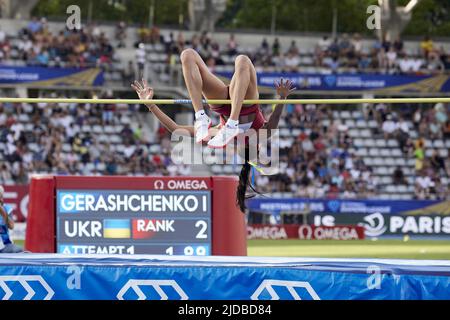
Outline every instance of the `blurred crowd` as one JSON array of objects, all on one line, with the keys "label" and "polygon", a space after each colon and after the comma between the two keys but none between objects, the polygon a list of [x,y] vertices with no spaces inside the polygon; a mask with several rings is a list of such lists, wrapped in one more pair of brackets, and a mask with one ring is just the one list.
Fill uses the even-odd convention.
[{"label": "blurred crowd", "polygon": [[[370,198],[383,192],[378,177],[374,175],[373,168],[365,164],[363,158],[355,154],[355,146],[352,139],[348,133],[349,129],[341,120],[335,119],[330,108],[324,105],[287,105],[285,119],[289,129],[300,129],[301,133],[295,137],[294,144],[289,144],[281,138],[280,145],[280,154],[281,174],[272,177],[257,175],[256,184],[262,193],[281,192],[291,192],[300,197],[317,198]],[[415,170],[412,181],[407,179],[403,167],[399,166],[392,172],[392,184],[396,186],[401,185],[413,185],[415,199],[450,199],[450,158],[442,157],[436,148],[429,157],[425,154],[425,139],[450,139],[450,109],[441,103],[431,108],[408,106],[400,112],[383,104],[365,106],[362,113],[366,120],[376,120],[379,126],[372,131],[372,136],[388,139],[396,139],[405,159],[415,159]],[[411,131],[419,133],[419,138],[412,138]],[[324,125],[322,120],[328,120],[329,125]],[[413,127],[408,127],[409,122],[413,122]],[[446,148],[443,144],[442,149]]]},{"label": "blurred crowd", "polygon": [[56,33],[50,31],[46,18],[39,19],[33,18],[15,37],[11,38],[6,35],[4,31],[0,30],[0,63],[6,61],[21,61],[27,65],[40,66],[75,67],[97,66],[106,68],[114,61],[114,49],[110,41],[97,25],[93,24],[79,30],[69,30],[66,28]]},{"label": "blurred crowd", "polygon": [[[155,137],[150,138],[139,124],[139,112],[134,105],[114,105],[64,104],[53,105],[45,103],[34,105],[5,103],[0,106],[0,184],[8,184],[15,183],[24,184],[29,182],[30,175],[36,173],[46,173],[62,175],[164,175],[188,175],[191,169],[187,166],[173,165],[170,156],[170,137],[162,128]],[[124,124],[121,117],[127,117],[131,120]],[[150,151],[155,145],[157,152]],[[115,136],[115,140],[111,141],[111,136]],[[110,97],[107,93],[104,97]]]},{"label": "blurred crowd", "polygon": [[278,38],[275,38],[271,44],[264,38],[261,45],[250,50],[246,47],[242,49],[237,41],[234,34],[231,34],[227,43],[221,46],[218,41],[214,40],[208,32],[193,35],[190,39],[186,39],[181,31],[175,36],[173,32],[166,36],[160,35],[159,29],[155,27],[151,29],[139,29],[139,43],[162,43],[168,56],[167,63],[174,64],[174,57],[180,54],[187,47],[195,49],[202,57],[212,70],[217,66],[227,64],[229,60],[225,56],[231,57],[241,53],[248,54],[259,71],[269,67],[281,72],[298,72],[301,66],[310,66],[328,70],[335,73],[344,71],[397,74],[440,73],[450,70],[450,54],[441,47],[436,46],[431,38],[425,37],[418,48],[413,53],[405,50],[403,41],[399,38],[395,42],[374,40],[368,45],[359,34],[350,35],[344,34],[334,40],[326,36],[319,40],[314,49],[309,51],[302,48],[294,39],[287,48],[283,48]]},{"label": "blurred crowd", "polygon": [[[434,196],[445,199],[450,196],[448,183],[442,182],[442,177],[450,178],[450,166],[449,157],[444,157],[435,148],[430,156],[426,156],[425,147],[425,143],[426,139],[433,142],[437,140],[445,142],[450,138],[450,109],[440,102],[432,107],[425,108],[421,106],[414,108],[405,109],[402,113],[394,111],[381,104],[375,109],[368,111],[373,114],[382,130],[385,139],[394,138],[398,141],[399,146],[406,157],[415,159],[415,197],[419,199],[428,199]],[[403,171],[400,167],[393,172],[393,182],[397,185],[407,185]],[[412,138],[411,133],[413,130],[418,133],[418,138]],[[409,128],[407,119],[412,123],[413,127]],[[443,142],[442,149],[449,149]]]},{"label": "blurred crowd", "polygon": [[[140,124],[137,106],[73,104],[50,105],[43,103],[35,105],[3,103],[0,108],[0,183],[28,183],[30,173],[101,175],[189,175],[192,168],[173,164],[170,158],[170,134],[161,127],[156,135],[149,136]],[[324,36],[310,52],[306,52],[294,41],[285,49],[277,38],[270,44],[265,38],[259,47],[250,50],[242,48],[232,33],[225,45],[220,45],[207,31],[186,40],[182,32],[162,35],[157,27],[149,28],[142,26],[137,30],[136,55],[137,69],[142,70],[146,60],[145,44],[162,44],[167,56],[167,63],[172,66],[178,62],[176,58],[186,47],[195,48],[211,69],[224,64],[239,53],[248,54],[259,70],[270,67],[283,72],[298,72],[307,57],[309,65],[337,72],[343,68],[356,71],[397,74],[438,73],[450,70],[450,55],[428,38],[424,38],[416,53],[407,52],[401,39],[394,42],[373,40],[369,47],[358,34],[350,35],[344,34],[335,40]],[[280,153],[281,174],[274,176],[256,176],[256,184],[260,192],[291,192],[300,197],[357,198],[369,198],[382,192],[381,184],[372,167],[352,151],[355,147],[347,126],[334,117],[331,108],[321,105],[287,105],[284,118],[288,129],[301,129],[300,133],[291,144],[281,138]],[[416,199],[450,198],[448,183],[442,183],[442,177],[450,177],[450,159],[441,156],[437,150],[427,156],[425,140],[450,139],[450,114],[448,105],[438,104],[432,107],[409,107],[399,111],[383,104],[362,106],[363,115],[366,120],[377,120],[378,126],[371,134],[386,139],[396,139],[405,159],[415,159],[414,182],[409,181],[402,167],[397,167],[392,174],[393,185],[413,185]],[[55,34],[51,32],[46,19],[33,18],[14,38],[10,38],[0,29],[0,62],[7,60],[21,61],[29,65],[48,66],[100,66],[106,68],[115,60],[115,47],[126,47],[127,25],[122,21],[116,25],[114,39],[108,39],[96,24],[91,24],[78,31],[63,30]],[[134,66],[131,61],[123,70],[123,81],[127,86],[135,77]],[[112,93],[106,92],[103,97],[111,99]],[[323,120],[329,120],[330,125],[324,125]],[[128,123],[121,118],[132,118]]]},{"label": "blurred crowd", "polygon": [[260,192],[293,192],[295,196],[311,198],[357,198],[367,198],[378,194],[378,182],[373,175],[372,168],[366,165],[361,158],[349,152],[352,142],[346,128],[337,121],[332,121],[329,127],[322,124],[323,120],[328,119],[332,120],[333,116],[331,110],[325,106],[307,105],[288,105],[286,111],[286,124],[289,129],[300,128],[301,132],[296,138],[292,146],[281,139],[280,144],[280,154],[281,174],[274,176],[267,176],[257,175],[256,184]]}]

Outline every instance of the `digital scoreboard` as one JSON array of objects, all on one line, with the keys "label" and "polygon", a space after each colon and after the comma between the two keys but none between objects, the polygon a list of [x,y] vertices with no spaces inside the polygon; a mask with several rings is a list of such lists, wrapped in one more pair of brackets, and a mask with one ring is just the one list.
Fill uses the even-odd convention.
[{"label": "digital scoreboard", "polygon": [[148,254],[198,256],[215,255],[246,255],[246,224],[245,217],[236,204],[237,177],[223,176],[199,177],[172,177],[150,176],[141,177],[121,176],[61,176],[46,175],[31,177],[25,247],[30,252],[73,254]]},{"label": "digital scoreboard", "polygon": [[211,255],[211,196],[210,191],[202,191],[114,190],[85,190],[58,190],[56,197],[56,214],[57,252],[67,254],[157,254],[180,255]]}]

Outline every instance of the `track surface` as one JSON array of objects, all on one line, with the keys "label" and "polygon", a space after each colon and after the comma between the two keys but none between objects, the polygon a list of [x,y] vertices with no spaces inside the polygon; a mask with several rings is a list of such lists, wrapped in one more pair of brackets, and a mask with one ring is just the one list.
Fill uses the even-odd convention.
[{"label": "track surface", "polygon": [[370,240],[352,241],[322,240],[248,240],[248,256],[275,256],[298,257],[326,257],[355,258],[359,257],[364,258],[387,258],[410,259],[441,259],[450,260],[450,240],[444,241],[436,240],[411,240],[407,241],[399,240],[380,240],[374,241]]}]

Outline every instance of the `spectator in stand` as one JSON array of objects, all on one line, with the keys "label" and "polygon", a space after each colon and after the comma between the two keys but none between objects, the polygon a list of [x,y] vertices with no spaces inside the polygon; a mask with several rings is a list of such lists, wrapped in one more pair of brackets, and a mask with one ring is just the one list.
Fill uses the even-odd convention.
[{"label": "spectator in stand", "polygon": [[438,150],[434,149],[430,161],[431,166],[436,174],[440,175],[439,174],[443,173],[443,175],[447,175],[447,172],[445,163],[444,159],[440,156]]},{"label": "spectator in stand", "polygon": [[270,53],[269,50],[269,44],[266,38],[263,38],[263,40],[261,44],[261,54],[266,55],[268,55]]},{"label": "spectator in stand", "polygon": [[384,138],[387,139],[392,138],[398,127],[398,124],[393,119],[392,115],[390,113],[387,117],[387,119],[383,122],[382,129],[384,133]]},{"label": "spectator in stand", "polygon": [[125,22],[124,21],[120,21],[117,25],[116,27],[115,34],[115,38],[118,42],[118,48],[122,48],[125,47],[125,40],[127,36],[127,26]]},{"label": "spectator in stand", "polygon": [[12,230],[14,227],[14,222],[11,214],[13,210],[9,207],[6,207],[4,203],[4,190],[3,186],[0,186],[0,253],[18,253],[23,252],[22,248],[21,248],[14,244],[10,238],[9,234],[9,230]]},{"label": "spectator in stand", "polygon": [[284,68],[286,72],[297,72],[300,61],[299,56],[294,53],[291,51],[289,51],[286,55],[284,59]]},{"label": "spectator in stand", "polygon": [[420,44],[420,47],[422,51],[423,56],[427,59],[429,55],[433,50],[434,48],[434,46],[433,42],[429,36],[425,36],[423,40]]},{"label": "spectator in stand", "polygon": [[387,67],[390,72],[396,71],[395,70],[397,66],[397,52],[393,46],[391,46],[389,50],[386,54],[387,62]]},{"label": "spectator in stand", "polygon": [[32,34],[37,33],[42,30],[42,25],[41,21],[39,21],[37,17],[32,17],[31,21],[28,23],[27,27],[27,31],[28,31]]},{"label": "spectator in stand", "polygon": [[234,56],[238,54],[238,45],[235,39],[235,35],[231,33],[227,44],[228,51],[228,55],[230,56]]},{"label": "spectator in stand", "polygon": [[430,52],[428,55],[427,68],[430,72],[432,74],[437,74],[442,73],[445,71],[445,67],[439,56],[437,52]]},{"label": "spectator in stand", "polygon": [[122,83],[124,86],[127,85],[132,82],[137,78],[135,72],[135,68],[133,62],[130,60],[128,63],[127,67],[122,71]]},{"label": "spectator in stand", "polygon": [[431,188],[435,186],[434,182],[433,182],[429,176],[427,176],[425,170],[421,170],[420,175],[416,178],[415,187],[415,196],[419,199],[428,199],[430,196]]},{"label": "spectator in stand", "polygon": [[424,160],[425,156],[424,149],[424,143],[423,139],[418,139],[415,143],[415,148],[414,152],[415,160],[415,168],[416,172],[418,172],[422,170],[424,165]]},{"label": "spectator in stand", "polygon": [[281,53],[281,45],[278,38],[275,38],[273,43],[272,46],[272,55],[275,56],[279,56]]},{"label": "spectator in stand", "polygon": [[396,185],[408,185],[403,171],[401,167],[397,167],[394,171],[392,176],[393,184]]},{"label": "spectator in stand", "polygon": [[397,140],[399,144],[400,149],[405,153],[408,153],[408,148],[407,144],[409,139],[410,131],[407,121],[402,117],[400,117],[400,119],[397,125],[397,130],[395,134]]},{"label": "spectator in stand", "polygon": [[291,44],[288,50],[288,53],[290,53],[295,56],[298,56],[299,54],[300,53],[295,40],[294,40],[290,42],[292,43]]},{"label": "spectator in stand", "polygon": [[139,71],[139,78],[141,78],[143,77],[143,73],[145,69],[146,61],[146,52],[144,43],[140,43],[137,48],[136,51],[135,55],[136,55],[137,66]]},{"label": "spectator in stand", "polygon": [[351,43],[352,46],[355,54],[358,58],[361,55],[363,47],[361,36],[359,33],[355,33],[353,36]]}]

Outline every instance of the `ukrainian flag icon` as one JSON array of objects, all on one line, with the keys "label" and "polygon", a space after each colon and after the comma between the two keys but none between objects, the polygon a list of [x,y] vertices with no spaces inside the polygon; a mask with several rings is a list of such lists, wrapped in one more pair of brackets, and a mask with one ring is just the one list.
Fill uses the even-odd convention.
[{"label": "ukrainian flag icon", "polygon": [[103,221],[103,237],[106,238],[130,238],[131,236],[130,225],[130,220],[126,219],[106,219],[104,220]]}]

